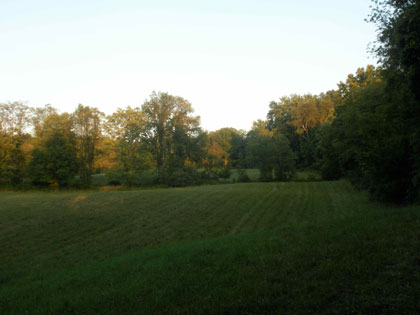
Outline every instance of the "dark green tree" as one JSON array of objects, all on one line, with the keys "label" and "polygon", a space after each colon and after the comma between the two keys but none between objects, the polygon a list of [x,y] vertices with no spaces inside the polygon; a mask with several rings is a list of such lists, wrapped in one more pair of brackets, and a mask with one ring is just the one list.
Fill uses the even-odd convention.
[{"label": "dark green tree", "polygon": [[79,172],[80,178],[83,184],[87,186],[91,184],[91,176],[93,172],[96,154],[96,147],[101,136],[102,130],[101,131],[103,113],[97,109],[79,104],[73,115],[72,113],[73,118],[74,130],[77,141],[79,164],[80,167]]},{"label": "dark green tree", "polygon": [[240,159],[245,155],[246,146],[245,143],[245,132],[234,128],[222,128],[215,131],[209,133],[209,140],[210,144],[209,149],[210,153],[217,157],[219,160],[219,164],[225,168],[232,167],[237,167]]},{"label": "dark green tree", "polygon": [[389,73],[381,77],[381,71],[377,70],[374,76],[363,76],[359,70],[357,77],[364,77],[364,80],[353,80],[353,76],[349,76],[351,82],[358,82],[354,85],[350,85],[335,112],[336,119],[330,124],[323,126],[322,132],[318,133],[319,147],[322,156],[321,169],[325,179],[334,179],[342,175],[348,177],[355,186],[366,189],[373,199],[391,202],[401,202],[413,200],[416,194],[415,172],[416,168],[416,157],[414,149],[410,142],[411,138],[408,131],[414,127],[406,125],[410,120],[405,116],[405,112],[410,105],[407,90],[395,91],[390,95]]},{"label": "dark green tree", "polygon": [[[316,131],[315,138],[316,147],[315,154],[321,172],[324,179],[330,180],[337,179],[345,174],[351,177],[356,181],[358,177],[355,165],[356,165],[353,152],[358,150],[358,146],[368,135],[360,135],[361,129],[356,127],[356,118],[361,116],[357,109],[361,106],[369,106],[366,104],[367,98],[361,100],[361,91],[369,86],[380,85],[383,80],[380,68],[376,68],[370,65],[365,68],[358,68],[355,74],[349,74],[345,82],[339,82],[337,90],[328,92],[335,105],[333,119],[325,121]],[[376,89],[369,89],[372,92]],[[368,92],[362,95],[369,94]],[[381,94],[380,99],[383,98]]]},{"label": "dark green tree", "polygon": [[[392,114],[389,118],[389,125],[398,126],[398,134],[393,138],[398,138],[398,146],[395,151],[399,148],[401,165],[408,169],[409,184],[405,185],[405,180],[401,180],[398,190],[406,190],[404,201],[408,201],[420,198],[420,126],[418,122],[420,117],[420,3],[415,0],[388,0],[380,1],[376,0],[374,4],[369,20],[377,26],[378,37],[376,43],[372,50],[378,57],[384,69],[384,74],[386,85],[385,93],[390,101],[387,111]],[[404,148],[400,148],[403,142]]]},{"label": "dark green tree", "polygon": [[60,187],[64,187],[69,185],[77,173],[79,167],[76,152],[74,137],[70,138],[65,136],[62,132],[56,131],[49,134],[44,141],[42,145],[35,149],[32,154],[33,157],[29,164],[29,175],[35,185],[47,185],[56,184]]},{"label": "dark green tree", "polygon": [[172,172],[177,169],[183,168],[186,162],[199,162],[203,156],[204,138],[203,133],[200,127],[200,118],[197,116],[192,116],[193,109],[190,103],[181,97],[159,92],[160,93],[153,92],[149,99],[141,106],[146,118],[146,131],[145,139],[151,147],[156,162],[159,178],[168,178],[167,174]]},{"label": "dark green tree", "polygon": [[25,177],[26,161],[22,147],[25,137],[16,135],[11,135],[3,133],[0,136],[0,185],[17,185],[21,183]]},{"label": "dark green tree", "polygon": [[289,180],[294,176],[295,170],[295,156],[290,147],[287,137],[279,133],[268,129],[266,122],[259,120],[254,123],[252,130],[248,133],[247,140],[247,158],[249,164],[257,167],[260,171],[260,181],[269,181],[273,180],[273,172],[275,180]]},{"label": "dark green tree", "polygon": [[25,145],[31,140],[31,136],[28,133],[30,128],[31,110],[28,106],[20,102],[15,102],[11,103],[4,103],[0,104],[0,185],[17,185],[21,183],[25,176],[25,171],[27,163],[24,149]]},{"label": "dark green tree", "polygon": [[284,135],[289,139],[291,147],[298,157],[298,163],[300,167],[311,167],[315,162],[315,136],[317,128],[323,123],[332,118],[334,104],[329,94],[313,95],[308,94],[303,96],[297,95],[292,95],[289,97],[282,97],[279,102],[271,102],[269,111],[267,116],[268,122],[268,127],[272,130]]},{"label": "dark green tree", "polygon": [[116,141],[116,157],[121,166],[122,170],[131,174],[153,167],[154,164],[150,146],[144,139],[144,137],[147,132],[147,123],[145,115],[140,108],[134,108],[128,107],[124,109],[119,109],[114,113],[107,117],[106,129],[109,136]]}]

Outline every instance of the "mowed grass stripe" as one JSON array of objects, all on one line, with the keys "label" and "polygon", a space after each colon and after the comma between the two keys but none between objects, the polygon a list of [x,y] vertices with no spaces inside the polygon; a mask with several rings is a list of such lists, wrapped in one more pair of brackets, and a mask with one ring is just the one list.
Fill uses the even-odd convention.
[{"label": "mowed grass stripe", "polygon": [[[69,254],[79,246],[89,249],[98,249],[103,248],[107,250],[114,246],[123,250],[127,248],[157,244],[164,241],[195,237],[194,223],[206,222],[205,218],[201,221],[201,216],[207,213],[202,211],[204,207],[219,219],[220,215],[217,211],[224,211],[225,199],[229,199],[232,194],[222,195],[219,186],[214,189],[204,189],[200,187],[183,190],[168,190],[114,193],[92,193],[63,195],[57,194],[62,199],[60,208],[53,202],[50,207],[43,201],[51,197],[56,198],[56,194],[31,194],[27,196],[31,203],[40,198],[40,207],[33,206],[30,210],[25,208],[28,218],[22,219],[19,231],[12,235],[6,233],[3,237],[3,241],[10,245],[15,245],[17,254],[26,253],[27,256],[33,258],[45,252],[49,255],[54,256],[56,251],[62,251],[65,255]],[[11,201],[8,206],[5,202],[0,210],[4,213],[10,212],[19,207],[20,197]],[[177,228],[184,229],[190,235],[175,235]],[[214,204],[215,194],[222,196],[220,206]],[[95,251],[88,250],[86,256],[95,255]],[[198,237],[206,237],[201,228]],[[203,231],[210,235],[213,231]],[[134,231],[139,234],[129,235]],[[74,202],[78,204],[77,208],[74,207]]]},{"label": "mowed grass stripe", "polygon": [[[61,264],[60,256],[65,260],[78,251],[76,262],[87,258],[111,255],[129,249],[140,248],[165,242],[185,239],[211,237],[227,233],[243,214],[243,208],[257,200],[260,190],[266,188],[266,184],[253,187],[227,185],[182,189],[118,192],[59,193],[30,193],[26,194],[5,193],[0,211],[4,224],[14,225],[14,233],[9,233],[5,228],[1,234],[1,241],[8,246],[8,250],[1,252],[0,256],[10,264],[24,265],[29,258],[35,266],[45,264],[44,262]],[[17,213],[18,220],[12,214]],[[7,220],[8,214],[11,220]]]},{"label": "mowed grass stripe", "polygon": [[275,197],[277,186],[275,183],[273,183],[270,190],[265,191],[255,205],[251,207],[247,213],[245,213],[231,231],[230,234],[232,235],[244,230],[244,227],[256,227],[255,221],[262,217],[272,204],[272,201]]},{"label": "mowed grass stripe", "polygon": [[[20,241],[25,242],[29,248],[41,241],[48,243],[46,250],[50,252],[55,248],[59,250],[66,246],[74,247],[77,242],[90,243],[105,242],[111,245],[114,239],[113,234],[126,235],[125,242],[135,238],[135,243],[127,246],[156,244],[163,241],[176,240],[178,236],[182,239],[182,235],[177,235],[176,230],[185,235],[184,227],[191,233],[195,229],[190,229],[188,225],[201,224],[204,220],[204,231],[210,236],[217,236],[212,232],[225,233],[244,217],[249,209],[258,206],[254,210],[255,220],[242,228],[249,231],[258,226],[255,222],[262,218],[263,212],[267,212],[271,208],[277,210],[274,202],[275,196],[266,201],[260,196],[272,190],[272,184],[261,184],[244,191],[232,189],[232,185],[226,185],[228,189],[219,186],[212,190],[205,187],[167,191],[132,192],[110,193],[119,197],[107,196],[102,193],[85,193],[86,198],[78,201],[78,209],[74,209],[74,200],[81,196],[75,194],[68,200],[71,210],[62,207],[57,210],[55,202],[51,204],[56,210],[48,209],[48,205],[44,204],[38,218],[34,217],[24,221],[21,227],[27,235],[32,233],[34,237]],[[280,204],[281,211],[274,212],[281,217],[286,213],[300,214],[309,209],[305,205],[305,199],[300,196],[310,183],[300,183],[295,187],[288,188],[292,193],[288,197],[291,201],[288,205]],[[52,239],[43,229],[49,225],[56,225],[60,233],[56,233]],[[44,211],[61,222],[56,222],[46,217]],[[5,234],[16,240],[16,235]],[[280,196],[284,195],[284,191],[279,191]],[[246,189],[247,185],[239,185]],[[77,221],[77,229],[73,224]],[[297,207],[303,210],[296,209],[289,210]],[[11,239],[6,239],[10,244]]]},{"label": "mowed grass stripe", "polygon": [[67,193],[0,193],[0,221],[3,228],[0,234],[0,306],[2,313],[64,314],[69,313],[180,313],[195,314],[218,313],[368,313],[374,311],[412,313],[419,309],[420,278],[418,274],[420,242],[420,219],[419,208],[388,207],[368,202],[363,194],[354,192],[346,182],[303,182],[299,183],[257,183],[140,191]]},{"label": "mowed grass stripe", "polygon": [[[8,248],[0,254],[0,258],[7,259],[10,264],[24,264],[30,258],[35,266],[50,263],[60,264],[74,253],[78,252],[77,262],[92,257],[108,257],[127,250],[136,249],[181,240],[215,237],[232,232],[247,232],[275,227],[279,225],[306,220],[314,214],[308,204],[308,189],[312,188],[314,192],[311,200],[319,200],[319,194],[338,185],[334,183],[297,183],[279,184],[266,183],[256,184],[225,185],[163,190],[115,192],[59,193],[2,193],[0,197],[4,200],[0,209],[0,215],[5,228],[0,235],[2,241]],[[7,222],[13,227],[13,234],[7,227]],[[273,187],[280,188],[274,194]],[[322,212],[322,206],[315,211]],[[271,220],[263,220],[266,215]],[[16,212],[18,219],[12,217]],[[264,199],[271,192],[270,198]],[[324,187],[319,190],[318,185]]]},{"label": "mowed grass stripe", "polygon": [[261,210],[260,216],[255,216],[253,221],[248,224],[248,231],[254,231],[275,228],[282,225],[283,218],[290,209],[284,209],[284,204],[286,204],[286,201],[284,197],[284,189],[285,183],[278,183],[275,188],[275,192],[270,196],[270,200],[266,208]]},{"label": "mowed grass stripe", "polygon": [[[185,193],[172,191],[166,191],[163,195],[154,191],[139,194],[127,193],[118,194],[124,202],[133,198],[137,204],[137,196],[141,200],[147,202],[138,208],[135,204],[128,204],[121,210],[111,194],[106,196],[102,194],[84,194],[85,199],[80,199],[80,206],[75,210],[73,206],[74,200],[81,196],[77,194],[63,195],[50,194],[28,195],[30,204],[35,199],[41,197],[40,207],[24,208],[23,212],[34,215],[27,217],[20,218],[21,222],[18,230],[13,235],[3,231],[2,243],[7,245],[7,250],[2,252],[9,265],[18,262],[23,267],[29,259],[33,262],[33,267],[37,266],[38,261],[40,265],[54,260],[55,255],[65,259],[76,251],[79,258],[100,256],[109,251],[112,246],[122,251],[135,245],[146,246],[150,243],[155,244],[166,239],[156,239],[163,235],[171,240],[171,235],[161,229],[178,222],[170,219],[177,214],[173,207],[179,205],[187,209],[191,199],[199,199],[189,191]],[[126,227],[130,225],[134,226],[144,214],[151,219],[151,225],[133,229],[140,231],[139,235],[133,235]],[[19,202],[23,199],[19,198],[10,198],[9,211],[2,206],[2,213],[14,213],[16,208],[19,209]],[[45,206],[45,197],[49,198],[64,197],[59,208],[54,204],[52,209]],[[168,223],[161,222],[162,214],[169,216]],[[59,218],[62,222],[58,222],[51,218]],[[178,218],[185,218],[185,210],[183,214]],[[204,193],[213,193],[204,189]],[[77,221],[77,225],[72,225],[73,221]],[[109,213],[111,220],[106,220]],[[199,193],[203,197],[203,190]],[[70,205],[65,206],[67,200]]]}]

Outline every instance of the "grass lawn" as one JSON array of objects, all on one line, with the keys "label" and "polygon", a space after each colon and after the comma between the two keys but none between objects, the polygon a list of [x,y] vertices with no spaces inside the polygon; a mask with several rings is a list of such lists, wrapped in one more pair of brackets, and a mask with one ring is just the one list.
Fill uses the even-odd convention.
[{"label": "grass lawn", "polygon": [[304,182],[231,184],[169,189],[117,191],[61,192],[0,192],[0,314],[226,314],[365,313],[420,313],[420,206],[405,207],[387,206],[368,202],[364,194],[356,192],[344,181],[334,182]]}]

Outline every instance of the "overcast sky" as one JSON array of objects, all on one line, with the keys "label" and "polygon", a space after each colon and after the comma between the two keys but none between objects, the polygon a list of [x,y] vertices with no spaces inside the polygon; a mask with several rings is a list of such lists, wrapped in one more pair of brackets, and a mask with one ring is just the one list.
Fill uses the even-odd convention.
[{"label": "overcast sky", "polygon": [[15,101],[28,101],[29,106],[42,106],[49,103],[62,111],[73,111],[79,103],[96,107],[108,115],[118,107],[140,106],[153,90],[166,92],[183,97],[191,102],[196,114],[200,115],[203,128],[213,130],[223,127],[232,127],[248,130],[255,119],[265,119],[270,101],[289,94],[318,93],[336,88],[336,84],[358,68],[377,63],[366,51],[368,43],[375,40],[374,26],[363,21],[370,12],[368,0],[339,1],[335,0],[313,1],[251,0],[220,0],[134,1],[124,0],[114,1],[0,0],[0,102]]}]

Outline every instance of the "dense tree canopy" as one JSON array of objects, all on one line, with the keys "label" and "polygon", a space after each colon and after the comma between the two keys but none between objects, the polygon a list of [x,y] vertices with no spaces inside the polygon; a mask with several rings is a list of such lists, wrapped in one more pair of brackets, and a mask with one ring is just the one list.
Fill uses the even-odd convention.
[{"label": "dense tree canopy", "polygon": [[317,96],[308,94],[303,96],[297,95],[292,95],[289,97],[283,97],[277,102],[271,102],[269,111],[267,115],[268,123],[268,127],[272,130],[286,136],[289,140],[293,150],[298,155],[298,165],[302,167],[308,167],[314,164],[315,140],[315,134],[318,127],[333,116],[334,103],[330,95],[326,95],[322,94]]},{"label": "dense tree canopy", "polygon": [[295,170],[295,158],[294,154],[291,150],[288,139],[280,133],[269,130],[265,121],[255,121],[252,130],[248,134],[248,142],[247,147],[249,163],[256,166],[260,169],[260,176],[262,181],[271,181],[273,178],[273,174],[276,180],[289,180],[293,177]]},{"label": "dense tree canopy", "polygon": [[29,164],[29,175],[35,184],[44,186],[52,184],[56,184],[61,187],[66,186],[73,181],[74,177],[77,173],[78,167],[78,163],[74,138],[66,136],[58,131],[49,134],[45,139],[44,143],[32,151],[32,158]]},{"label": "dense tree canopy", "polygon": [[119,109],[114,113],[107,117],[107,122],[105,126],[107,132],[111,139],[116,140],[116,160],[120,162],[123,170],[132,173],[140,170],[149,168],[154,166],[148,145],[144,138],[147,131],[147,121],[144,113],[139,107],[133,108],[129,107],[123,109]]},{"label": "dense tree canopy", "polygon": [[212,132],[203,131],[200,126],[200,118],[193,115],[193,107],[186,99],[163,92],[153,92],[141,107],[127,107],[105,117],[97,108],[81,105],[72,113],[60,113],[50,105],[34,108],[20,102],[0,104],[0,185],[7,186],[28,183],[39,185],[91,185],[91,174],[102,172],[115,175],[110,182],[138,183],[136,176],[148,169],[156,170],[158,183],[173,186],[181,186],[200,183],[203,178],[211,180],[218,177],[229,178],[231,168],[238,168],[239,179],[247,179],[243,168],[259,168],[261,180],[290,180],[294,177],[295,167],[318,169],[324,178],[329,180],[346,177],[357,187],[367,190],[373,199],[394,202],[410,202],[420,199],[420,87],[420,4],[414,0],[375,0],[368,20],[377,26],[378,38],[371,50],[379,59],[380,66],[361,68],[338,83],[337,88],[318,95],[289,95],[270,103],[266,120],[256,121],[249,132],[226,127]]},{"label": "dense tree canopy", "polygon": [[151,146],[153,154],[155,158],[158,170],[162,170],[166,168],[176,168],[183,167],[187,159],[195,160],[197,157],[197,148],[201,143],[196,139],[201,135],[200,120],[199,116],[192,116],[193,110],[191,104],[181,97],[169,95],[168,93],[160,93],[153,92],[149,99],[143,104],[142,109],[147,120],[147,133],[146,137],[147,141]]},{"label": "dense tree canopy", "polygon": [[80,170],[80,177],[82,182],[87,185],[91,184],[89,183],[94,170],[94,164],[96,152],[96,147],[101,136],[101,121],[103,114],[97,108],[93,108],[79,104],[79,105],[73,114],[73,123],[74,130],[78,144],[78,151]]}]

